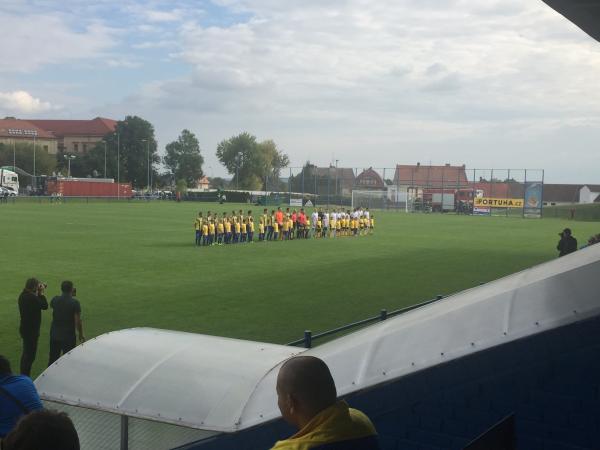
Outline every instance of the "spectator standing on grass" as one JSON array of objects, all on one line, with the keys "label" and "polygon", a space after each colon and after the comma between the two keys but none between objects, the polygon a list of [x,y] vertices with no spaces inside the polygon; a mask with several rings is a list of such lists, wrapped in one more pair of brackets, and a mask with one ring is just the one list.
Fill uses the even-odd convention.
[{"label": "spectator standing on grass", "polygon": [[22,375],[30,376],[31,368],[36,356],[41,324],[41,310],[48,310],[48,304],[44,292],[46,286],[35,278],[31,278],[26,281],[25,287],[18,299],[18,303],[20,315],[20,324],[19,331],[22,339],[23,347],[20,365],[20,371]]},{"label": "spectator standing on grass", "polygon": [[561,238],[557,245],[557,249],[559,252],[559,257],[569,254],[577,250],[577,241],[572,235],[571,228],[565,228],[559,235]]},{"label": "spectator standing on grass", "polygon": [[6,438],[2,443],[2,450],[79,450],[80,446],[79,439],[73,423],[66,413],[44,410],[31,413],[21,419],[15,428]]},{"label": "spectator standing on grass", "polygon": [[299,356],[290,359],[283,364],[279,372],[276,386],[279,408],[284,419],[299,430],[296,434],[285,440],[276,442],[272,450],[309,450],[313,449],[342,450],[354,449],[369,450],[379,450],[379,446],[376,430],[366,415],[357,410],[350,408],[346,402],[336,400],[337,394],[335,384],[328,367],[322,360],[311,356]]},{"label": "spectator standing on grass", "polygon": [[76,291],[71,281],[63,281],[61,285],[62,295],[54,297],[50,302],[50,306],[53,310],[53,320],[51,325],[50,340],[49,366],[55,362],[61,355],[66,353],[73,349],[76,345],[76,331],[77,331],[80,343],[85,341],[81,316],[81,307],[79,302],[75,297]]},{"label": "spectator standing on grass", "polygon": [[39,410],[43,408],[39,396],[31,379],[27,376],[13,374],[9,362],[4,356],[0,355],[0,439],[7,435],[14,427],[20,417],[33,411]]}]

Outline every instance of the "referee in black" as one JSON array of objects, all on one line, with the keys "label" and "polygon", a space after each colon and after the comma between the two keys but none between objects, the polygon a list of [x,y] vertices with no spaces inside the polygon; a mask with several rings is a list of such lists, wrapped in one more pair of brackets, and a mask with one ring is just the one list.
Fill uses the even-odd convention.
[{"label": "referee in black", "polygon": [[44,294],[45,284],[41,283],[35,278],[31,278],[26,281],[25,288],[18,298],[18,302],[20,314],[20,326],[19,330],[23,343],[23,349],[20,364],[20,373],[30,377],[32,365],[35,359],[40,331],[41,319],[41,310],[48,310],[48,303]]}]

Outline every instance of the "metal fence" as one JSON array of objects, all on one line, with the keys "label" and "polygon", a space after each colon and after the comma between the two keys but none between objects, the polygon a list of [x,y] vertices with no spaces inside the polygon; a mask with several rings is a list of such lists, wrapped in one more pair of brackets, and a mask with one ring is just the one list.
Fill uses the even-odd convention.
[{"label": "metal fence", "polygon": [[[543,186],[544,172],[540,169],[470,169],[464,166],[438,165],[399,165],[394,168],[355,168],[308,166],[284,168],[277,177],[266,177],[263,181],[263,192],[256,195],[259,200],[263,197],[265,203],[288,203],[292,206],[308,203],[326,207],[338,205],[350,207],[361,206],[376,209],[393,209],[414,212],[446,212],[469,213],[478,212],[475,203],[477,198],[495,199],[496,203],[488,208],[479,208],[479,212],[486,209],[488,214],[523,215],[525,210],[525,198],[531,184]],[[517,199],[521,200],[518,206],[504,206]],[[538,199],[540,209],[542,199],[540,190]]]}]

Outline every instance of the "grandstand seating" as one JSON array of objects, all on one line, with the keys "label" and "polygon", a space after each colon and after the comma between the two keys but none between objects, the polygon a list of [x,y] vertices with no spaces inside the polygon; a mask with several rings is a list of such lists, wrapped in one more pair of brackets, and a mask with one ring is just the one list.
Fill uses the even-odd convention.
[{"label": "grandstand seating", "polygon": [[[379,432],[382,448],[388,450],[416,450],[461,449],[473,439],[510,413],[515,413],[518,449],[535,450],[576,450],[600,448],[600,318],[596,317],[537,334],[515,341],[471,354],[398,379],[390,383],[351,395],[347,399],[351,406],[361,409],[370,416]],[[224,435],[183,447],[187,450],[248,450],[269,448],[276,441],[294,432],[280,420],[262,426],[228,435]]]}]

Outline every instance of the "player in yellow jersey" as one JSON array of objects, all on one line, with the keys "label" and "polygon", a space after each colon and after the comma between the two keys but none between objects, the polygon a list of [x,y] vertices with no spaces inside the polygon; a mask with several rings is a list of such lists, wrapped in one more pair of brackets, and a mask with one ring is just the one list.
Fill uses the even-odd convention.
[{"label": "player in yellow jersey", "polygon": [[239,219],[236,219],[234,222],[234,231],[235,229],[234,236],[234,243],[238,243],[240,242],[241,234],[241,225]]},{"label": "player in yellow jersey", "polygon": [[231,243],[231,234],[232,236],[231,229],[231,223],[229,219],[230,218],[225,218],[224,223],[224,243],[227,244]]},{"label": "player in yellow jersey", "polygon": [[209,227],[207,222],[205,221],[202,226],[202,235],[203,243],[202,241],[203,246],[207,246],[209,242]]},{"label": "player in yellow jersey", "polygon": [[322,229],[323,231],[322,225],[322,221],[320,217],[317,221],[316,226],[315,238],[319,238],[322,237]]},{"label": "player in yellow jersey", "polygon": [[276,241],[278,240],[279,232],[279,225],[277,221],[273,221],[273,240]]},{"label": "player in yellow jersey", "polygon": [[202,212],[199,212],[197,217],[194,222],[195,232],[195,242],[197,246],[201,245],[202,235],[202,227],[203,221]]},{"label": "player in yellow jersey", "polygon": [[285,217],[282,223],[282,239],[284,240],[288,240],[289,238],[289,223],[287,219],[287,217]]},{"label": "player in yellow jersey", "polygon": [[370,234],[373,234],[375,226],[375,217],[376,216],[372,215],[370,217],[370,226],[369,230]]},{"label": "player in yellow jersey", "polygon": [[224,235],[224,222],[221,218],[218,223],[217,226],[217,244],[219,245],[223,245]]},{"label": "player in yellow jersey", "polygon": [[241,231],[240,242],[246,242],[247,236],[247,219],[244,219],[241,223]]},{"label": "player in yellow jersey", "polygon": [[254,234],[255,230],[255,225],[253,219],[254,218],[250,215],[248,219],[247,231],[248,237],[248,242],[253,243]]},{"label": "player in yellow jersey", "polygon": [[209,243],[210,245],[214,245],[215,244],[216,230],[214,219],[209,222]]},{"label": "player in yellow jersey", "polygon": [[258,225],[259,234],[258,238],[259,242],[263,242],[265,239],[265,224],[264,219],[262,216],[259,220],[259,227]]}]

